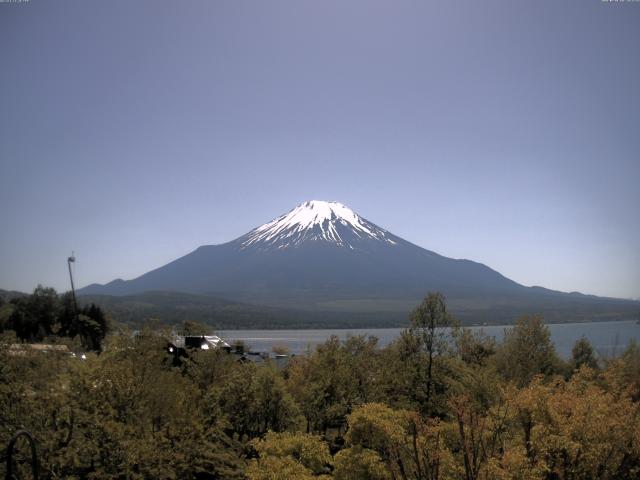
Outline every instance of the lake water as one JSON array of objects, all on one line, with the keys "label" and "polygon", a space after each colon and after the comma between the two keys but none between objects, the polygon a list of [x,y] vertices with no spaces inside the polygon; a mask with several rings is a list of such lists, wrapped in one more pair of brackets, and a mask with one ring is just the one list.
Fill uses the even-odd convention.
[{"label": "lake water", "polygon": [[[292,354],[301,354],[306,352],[308,347],[312,348],[325,341],[333,334],[345,340],[348,336],[363,335],[378,337],[380,346],[386,346],[399,336],[401,328],[372,328],[370,329],[282,330],[225,330],[217,332],[225,341],[241,340],[253,350],[269,352],[275,346],[285,346]],[[633,338],[640,341],[640,325],[634,319],[625,321],[555,324],[548,325],[557,351],[562,357],[567,358],[571,356],[571,350],[575,342],[583,336],[589,340],[599,354],[609,356],[621,353]],[[510,326],[484,326],[482,327],[469,327],[473,330],[482,330],[488,335],[492,336],[501,341],[505,331]]]}]

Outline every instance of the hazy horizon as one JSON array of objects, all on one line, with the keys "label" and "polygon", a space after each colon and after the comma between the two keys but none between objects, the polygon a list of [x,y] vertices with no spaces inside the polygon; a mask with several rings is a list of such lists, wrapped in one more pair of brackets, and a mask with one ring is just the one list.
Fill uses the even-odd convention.
[{"label": "hazy horizon", "polygon": [[0,289],[30,291],[39,283],[65,292],[69,287],[66,259],[74,250],[76,286],[134,278],[205,245],[228,242],[308,200],[336,200],[393,234],[444,256],[480,261],[518,283],[606,296],[640,299],[640,156],[640,27],[640,3],[592,1],[485,2],[277,1],[260,3],[239,1],[162,3],[156,2],[0,2],[0,167],[0,201],[3,225],[0,235]]}]

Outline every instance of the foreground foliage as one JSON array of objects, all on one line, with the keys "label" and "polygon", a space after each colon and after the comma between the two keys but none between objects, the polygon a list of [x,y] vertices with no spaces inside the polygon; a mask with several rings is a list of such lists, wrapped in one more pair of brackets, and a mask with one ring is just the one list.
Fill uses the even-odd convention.
[{"label": "foreground foliage", "polygon": [[[457,327],[448,314],[442,296],[430,294],[412,316],[412,326],[387,348],[378,348],[376,338],[352,337],[343,342],[333,337],[308,355],[292,358],[287,368],[239,362],[223,351],[196,351],[177,367],[165,351],[167,331],[115,332],[106,338],[101,353],[89,354],[85,361],[55,352],[24,352],[19,355],[4,347],[0,349],[0,441],[4,446],[18,429],[27,429],[37,438],[42,478],[112,479],[336,479],[340,480],[441,479],[634,479],[640,476],[640,348],[634,343],[619,358],[599,359],[586,340],[579,340],[572,359],[565,363],[556,354],[543,321],[534,317],[523,317],[500,345],[490,338]],[[21,443],[15,468],[27,471],[20,459],[26,448]],[[8,331],[0,342],[5,346],[18,340]],[[0,475],[4,475],[5,458],[0,459]]]}]

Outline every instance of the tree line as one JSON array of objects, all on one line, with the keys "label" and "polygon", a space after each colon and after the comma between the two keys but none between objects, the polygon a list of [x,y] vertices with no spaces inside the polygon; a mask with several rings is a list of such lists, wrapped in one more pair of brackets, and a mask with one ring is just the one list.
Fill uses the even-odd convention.
[{"label": "tree line", "polygon": [[98,352],[109,328],[109,324],[106,315],[100,307],[92,303],[81,308],[76,306],[73,296],[70,292],[60,295],[54,289],[39,285],[31,295],[19,296],[11,299],[7,302],[0,297],[0,333],[6,330],[14,332],[18,340],[25,342],[38,342],[49,341],[57,343],[62,339],[76,340],[81,348]]},{"label": "tree line", "polygon": [[[522,317],[501,341],[457,326],[440,294],[429,294],[411,315],[411,325],[389,346],[380,348],[375,337],[354,336],[342,341],[333,336],[306,355],[293,357],[286,368],[240,361],[223,351],[194,351],[177,367],[165,349],[169,330],[144,329],[136,335],[121,329],[106,336],[102,352],[88,355],[86,362],[56,354],[13,355],[5,348],[0,349],[0,441],[5,444],[18,429],[28,429],[38,440],[42,478],[311,480],[316,479],[361,480],[594,479],[636,479],[640,473],[640,348],[634,342],[617,358],[599,358],[587,340],[578,340],[569,361],[558,357],[546,326],[540,317]],[[15,333],[4,332],[1,344],[6,345]]]}]

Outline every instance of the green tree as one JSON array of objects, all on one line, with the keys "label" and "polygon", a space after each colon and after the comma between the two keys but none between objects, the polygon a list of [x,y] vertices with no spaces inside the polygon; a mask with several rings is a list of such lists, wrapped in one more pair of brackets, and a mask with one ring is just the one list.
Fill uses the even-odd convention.
[{"label": "green tree", "polygon": [[306,358],[298,357],[291,362],[287,370],[289,388],[307,420],[307,432],[319,432],[325,434],[330,427],[339,428],[344,425],[352,404],[352,396],[354,387],[352,375],[351,363],[338,337],[333,335],[324,343],[317,346],[316,351]]},{"label": "green tree", "polygon": [[[444,443],[443,427],[439,419],[426,419],[415,412],[395,410],[381,403],[371,403],[356,408],[348,417],[349,428],[345,437],[346,443],[352,450],[336,457],[336,465],[344,469],[348,461],[348,470],[356,473],[371,469],[380,478],[427,480],[437,480],[441,478],[452,478],[452,455]],[[380,462],[384,464],[388,473],[387,478],[379,469]]]},{"label": "green tree", "polygon": [[297,425],[299,421],[300,411],[294,400],[286,387],[285,382],[280,373],[274,365],[267,365],[258,369],[254,378],[254,387],[256,403],[254,409],[254,414],[258,427],[258,433],[264,433],[268,431],[281,432]]},{"label": "green tree", "polygon": [[102,343],[109,329],[109,323],[105,314],[101,308],[93,303],[86,305],[81,309],[76,312],[76,306],[72,294],[68,292],[60,297],[60,305],[56,321],[58,328],[56,335],[74,338],[79,336],[82,346],[86,349],[96,351],[101,351]]},{"label": "green tree", "polygon": [[495,363],[498,370],[507,380],[516,382],[520,387],[529,383],[535,376],[540,374],[549,376],[561,372],[561,361],[557,355],[550,337],[550,331],[540,316],[522,316],[512,328],[506,329],[504,339],[495,356]]},{"label": "green tree", "polygon": [[380,350],[378,347],[378,338],[371,336],[357,335],[347,337],[342,346],[346,361],[349,368],[351,381],[347,385],[348,391],[347,396],[350,410],[355,406],[379,400],[381,396],[379,381],[381,367],[382,369]]},{"label": "green tree", "polygon": [[334,472],[334,480],[391,480],[392,477],[385,464],[381,459],[378,453],[372,450],[363,448],[360,446],[345,448],[335,455],[334,460],[335,467]]},{"label": "green tree", "polygon": [[0,332],[4,332],[6,330],[10,328],[8,323],[13,311],[14,307],[11,303],[4,303],[0,308]]},{"label": "green tree", "polygon": [[495,354],[497,346],[494,338],[486,335],[483,330],[475,332],[469,328],[461,328],[454,331],[455,346],[459,357],[466,363],[472,365],[484,365],[488,359]]},{"label": "green tree", "polygon": [[272,365],[263,365],[258,367],[250,363],[236,363],[232,365],[226,363],[228,372],[222,375],[217,382],[210,385],[207,391],[208,398],[212,401],[217,403],[217,409],[209,408],[212,414],[219,412],[224,418],[228,434],[240,440],[256,437],[270,431],[280,432],[294,427],[301,422],[300,411],[292,396],[289,392],[281,373]]},{"label": "green tree", "polygon": [[241,441],[256,436],[260,428],[259,422],[255,415],[257,402],[254,379],[256,374],[256,365],[249,363],[238,364],[238,368],[234,368],[224,377],[219,385],[213,385],[209,392],[210,397],[217,399],[221,411],[228,426],[225,432],[230,436]]},{"label": "green tree", "polygon": [[247,470],[247,479],[252,480],[302,480],[322,477],[329,478],[332,460],[327,443],[318,436],[299,433],[279,433],[269,432],[261,439],[255,440],[252,444],[258,454],[257,460],[252,460]]},{"label": "green tree", "polygon": [[620,357],[608,361],[609,382],[617,384],[616,385],[619,390],[625,389],[630,397],[635,401],[640,401],[640,344],[634,339],[629,344]]},{"label": "green tree", "polygon": [[583,365],[593,369],[598,369],[598,362],[590,342],[584,337],[582,337],[576,341],[572,350],[572,357],[571,364],[573,371],[578,369]]},{"label": "green tree", "polygon": [[60,306],[58,297],[56,291],[52,288],[47,288],[39,285],[29,297],[19,297],[12,300],[14,308],[7,322],[7,328],[14,330],[20,339],[26,341],[41,341],[47,336],[51,335],[55,327],[57,321],[58,311]]},{"label": "green tree", "polygon": [[189,336],[197,336],[208,335],[211,331],[211,327],[195,321],[187,320],[182,323],[182,324],[178,330],[178,335]]},{"label": "green tree", "polygon": [[81,312],[78,319],[78,333],[82,340],[84,346],[88,349],[100,352],[102,343],[108,331],[109,325],[106,316],[100,307],[92,303],[92,304],[84,307]]},{"label": "green tree", "polygon": [[443,295],[439,293],[429,293],[418,307],[411,313],[411,323],[410,332],[418,338],[426,354],[427,359],[426,368],[426,392],[425,405],[426,413],[430,413],[431,403],[434,387],[434,373],[435,357],[443,354],[448,349],[448,343],[447,338],[450,334],[450,329],[454,323],[453,319],[447,311],[445,300]]},{"label": "green tree", "polygon": [[60,306],[57,319],[58,329],[58,335],[72,338],[77,335],[77,315],[75,303],[71,292],[68,292],[60,296]]},{"label": "green tree", "polygon": [[387,378],[387,395],[402,404],[405,398],[411,408],[419,408],[424,415],[439,414],[444,403],[444,394],[447,388],[450,364],[452,335],[457,326],[455,319],[448,313],[443,295],[439,293],[429,293],[415,310],[411,314],[411,326],[402,332],[390,349],[391,357],[385,367],[391,378]]}]

